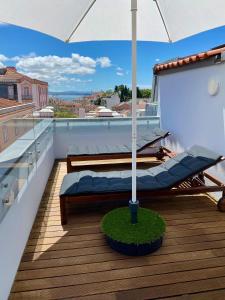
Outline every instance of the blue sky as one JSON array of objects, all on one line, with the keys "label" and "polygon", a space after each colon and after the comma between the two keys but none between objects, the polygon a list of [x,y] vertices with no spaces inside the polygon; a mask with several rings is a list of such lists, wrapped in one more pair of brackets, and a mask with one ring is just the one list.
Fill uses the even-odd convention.
[{"label": "blue sky", "polygon": [[[34,31],[9,25],[0,25],[0,66],[11,65],[16,66],[18,70],[31,76],[48,81],[50,91],[76,90],[81,91],[94,91],[110,89],[119,84],[127,84],[129,87],[131,80],[131,43],[126,41],[122,42],[101,42],[75,43],[67,44],[51,37]],[[210,31],[199,34],[173,44],[144,42],[138,42],[138,86],[143,87],[150,88],[152,79],[152,68],[155,63],[179,56],[183,56],[206,50],[221,44],[225,44],[225,27],[221,27]]]}]

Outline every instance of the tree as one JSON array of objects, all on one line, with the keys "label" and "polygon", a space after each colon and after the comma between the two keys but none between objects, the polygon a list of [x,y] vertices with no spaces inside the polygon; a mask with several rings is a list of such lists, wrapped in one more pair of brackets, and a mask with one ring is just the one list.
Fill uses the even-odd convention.
[{"label": "tree", "polygon": [[142,98],[150,98],[151,96],[151,89],[143,89],[142,92]]},{"label": "tree", "polygon": [[137,98],[142,98],[142,93],[140,89],[139,88],[138,86],[137,89]]},{"label": "tree", "polygon": [[[125,85],[121,85],[117,86],[117,84],[114,89],[114,91],[118,93],[121,102],[129,101],[132,97],[132,91]],[[151,90],[149,89],[140,89],[138,86],[137,88],[137,98],[150,98],[151,94]]]},{"label": "tree", "polygon": [[124,90],[123,88],[120,92],[120,102],[124,102],[125,101],[125,97]]},{"label": "tree", "polygon": [[63,110],[55,112],[54,117],[57,118],[78,118],[76,117],[78,116],[73,113],[69,111],[64,111]]},{"label": "tree", "polygon": [[94,105],[98,106],[101,105],[101,98],[97,98],[94,102]]}]

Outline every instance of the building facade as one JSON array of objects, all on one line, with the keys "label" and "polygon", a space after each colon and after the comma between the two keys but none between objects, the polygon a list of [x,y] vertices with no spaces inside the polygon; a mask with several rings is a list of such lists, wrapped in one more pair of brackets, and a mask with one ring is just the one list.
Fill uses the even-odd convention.
[{"label": "building facade", "polygon": [[8,99],[17,101],[20,103],[34,103],[35,108],[39,109],[45,107],[48,103],[48,83],[46,82],[31,78],[18,72],[15,67],[0,68],[0,97]]},{"label": "building facade", "polygon": [[[160,114],[161,128],[171,132],[171,136],[165,140],[165,146],[177,152],[187,149],[196,144],[203,146],[225,156],[225,59],[225,47],[218,47],[218,48],[192,55],[169,62],[156,65],[153,71],[158,78],[158,100],[160,104]],[[217,166],[210,169],[211,174],[218,177],[221,181],[225,182],[225,163],[222,163]]]},{"label": "building facade", "polygon": [[32,128],[34,121],[32,118],[33,109],[34,105],[31,103],[18,103],[17,101],[13,100],[6,99],[0,98],[0,152],[5,149],[14,142],[25,133]]}]

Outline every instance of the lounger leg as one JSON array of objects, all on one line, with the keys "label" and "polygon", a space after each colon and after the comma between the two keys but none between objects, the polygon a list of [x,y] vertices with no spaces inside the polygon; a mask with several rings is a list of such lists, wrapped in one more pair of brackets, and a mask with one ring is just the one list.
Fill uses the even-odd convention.
[{"label": "lounger leg", "polygon": [[217,207],[219,211],[224,212],[225,212],[225,192],[223,192],[222,196],[217,203]]},{"label": "lounger leg", "polygon": [[203,184],[205,184],[205,179],[204,174],[202,171],[198,176],[198,177]]},{"label": "lounger leg", "polygon": [[158,160],[162,160],[165,155],[163,148],[164,147],[160,147],[158,152],[156,153],[156,157]]},{"label": "lounger leg", "polygon": [[63,225],[67,224],[67,220],[66,209],[66,199],[64,198],[60,198],[60,207],[61,221],[61,225]]},{"label": "lounger leg", "polygon": [[72,164],[70,158],[67,157],[67,173],[73,172],[72,171]]}]

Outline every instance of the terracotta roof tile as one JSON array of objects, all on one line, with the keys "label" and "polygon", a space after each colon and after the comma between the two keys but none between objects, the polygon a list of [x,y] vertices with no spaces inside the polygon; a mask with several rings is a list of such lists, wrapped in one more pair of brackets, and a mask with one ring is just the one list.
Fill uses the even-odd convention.
[{"label": "terracotta roof tile", "polygon": [[22,104],[14,100],[4,99],[6,98],[0,98],[0,108],[5,108],[15,106],[21,105]]},{"label": "terracotta roof tile", "polygon": [[35,79],[33,79],[21,73],[17,72],[16,68],[14,67],[5,67],[7,68],[2,68],[3,72],[4,70],[4,74],[0,74],[0,82],[10,82],[15,83],[23,81],[21,80],[26,80],[32,83],[35,83],[47,85],[49,83]]},{"label": "terracotta roof tile", "polygon": [[193,63],[200,61],[202,61],[214,56],[218,55],[224,52],[225,52],[225,47],[221,47],[221,48],[209,50],[210,51],[203,52],[196,54],[191,55],[186,57],[175,59],[172,61],[159,64],[156,64],[154,67],[154,73],[156,74],[163,70],[172,69],[180,67]]}]

